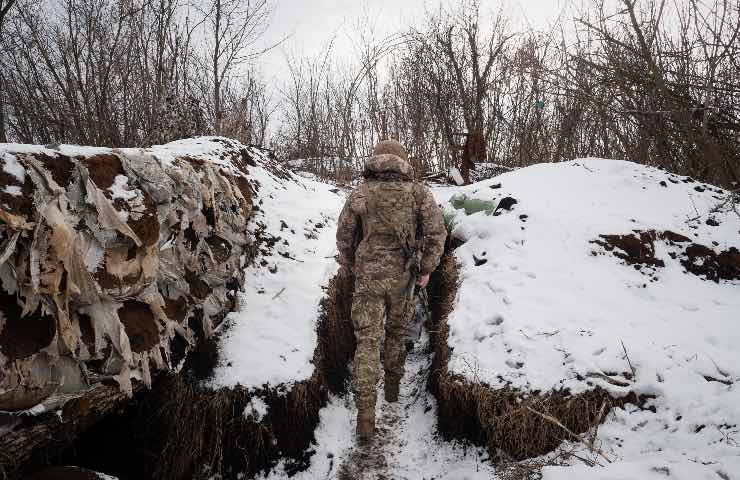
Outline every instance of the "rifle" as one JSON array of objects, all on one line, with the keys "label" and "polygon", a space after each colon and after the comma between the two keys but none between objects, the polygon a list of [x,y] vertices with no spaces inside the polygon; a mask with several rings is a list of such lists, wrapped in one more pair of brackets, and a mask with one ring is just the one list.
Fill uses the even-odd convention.
[{"label": "rifle", "polygon": [[413,350],[413,346],[420,339],[422,328],[430,318],[430,311],[426,287],[416,289],[416,295],[413,294],[413,289],[409,301],[413,302],[414,308],[414,315],[410,318],[407,330],[406,343],[407,352]]},{"label": "rifle", "polygon": [[409,300],[413,300],[416,283],[418,279],[420,271],[421,263],[418,250],[414,249],[411,253],[407,261],[406,268],[410,273],[410,278],[406,290],[406,295]]}]

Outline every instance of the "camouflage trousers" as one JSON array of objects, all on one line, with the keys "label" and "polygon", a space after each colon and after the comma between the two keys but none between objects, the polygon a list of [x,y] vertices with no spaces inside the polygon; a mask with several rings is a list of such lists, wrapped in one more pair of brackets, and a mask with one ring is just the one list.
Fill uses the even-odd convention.
[{"label": "camouflage trousers", "polygon": [[407,350],[406,344],[408,324],[413,312],[413,302],[406,297],[406,290],[411,275],[407,272],[388,279],[376,280],[358,275],[355,284],[352,307],[352,319],[356,341],[356,348],[353,369],[353,385],[355,402],[360,415],[373,415],[375,411],[377,386],[380,366],[380,344],[385,325],[385,339],[383,360],[385,373],[385,382],[398,382],[403,376]]}]

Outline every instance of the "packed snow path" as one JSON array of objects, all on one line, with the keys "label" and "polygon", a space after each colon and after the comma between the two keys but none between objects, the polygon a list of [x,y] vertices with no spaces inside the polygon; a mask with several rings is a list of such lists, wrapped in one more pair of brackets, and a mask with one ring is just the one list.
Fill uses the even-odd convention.
[{"label": "packed snow path", "polygon": [[[316,433],[316,452],[312,458],[310,469],[291,478],[298,480],[324,479],[331,480],[480,480],[493,478],[494,468],[484,461],[485,453],[483,449],[445,442],[439,438],[436,432],[436,402],[426,389],[427,379],[431,361],[428,345],[428,337],[424,334],[408,357],[406,365],[406,372],[401,382],[399,403],[387,404],[383,398],[382,381],[379,387],[376,414],[376,436],[370,444],[358,444],[355,437],[356,411],[350,394],[343,398],[332,398],[329,404],[321,413],[321,423]],[[275,480],[288,478],[280,466],[266,479]]]}]

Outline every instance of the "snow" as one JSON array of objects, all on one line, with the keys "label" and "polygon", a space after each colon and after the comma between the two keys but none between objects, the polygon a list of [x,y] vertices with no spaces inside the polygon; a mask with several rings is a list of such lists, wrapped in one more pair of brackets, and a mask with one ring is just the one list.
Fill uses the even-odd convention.
[{"label": "snow", "polygon": [[14,196],[20,196],[22,192],[22,191],[21,187],[13,185],[11,185],[5,187],[4,192]]},{"label": "snow", "polygon": [[3,153],[2,159],[4,160],[3,165],[3,170],[7,173],[15,177],[19,182],[23,183],[25,180],[25,168],[20,164],[15,156],[7,153]]},{"label": "snow", "polygon": [[245,408],[243,415],[245,418],[252,417],[254,421],[259,422],[267,415],[268,411],[268,407],[266,403],[260,398],[255,396],[250,399],[250,401]]},{"label": "snow", "polygon": [[[586,159],[516,170],[467,187],[437,187],[434,194],[443,205],[456,193],[485,200],[513,197],[519,202],[497,215],[455,213],[456,235],[467,240],[455,253],[462,266],[462,282],[450,321],[451,371],[495,387],[510,385],[525,392],[566,388],[575,393],[601,386],[617,397],[631,392],[655,396],[642,409],[632,405],[612,410],[596,433],[596,443],[612,463],[608,463],[579,443],[564,442],[563,446],[605,466],[589,467],[573,457],[563,466],[543,468],[543,478],[636,479],[665,478],[730,478],[740,470],[739,430],[740,396],[735,385],[740,376],[739,281],[712,282],[687,272],[668,254],[676,250],[658,239],[655,256],[666,263],[647,276],[592,242],[604,234],[628,234],[636,230],[673,231],[718,251],[740,245],[740,219],[731,211],[712,211],[727,192],[655,169],[621,161]],[[310,377],[320,288],[335,271],[333,234],[342,196],[312,179],[293,176],[288,182],[257,166],[249,174],[262,186],[256,197],[263,202],[255,224],[263,223],[267,233],[281,237],[274,249],[264,254],[265,266],[248,266],[248,288],[222,339],[222,364],[216,371],[216,386],[241,384],[249,387],[293,382]],[[355,412],[351,396],[333,398],[322,411],[310,467],[293,478],[448,478],[491,478],[495,471],[479,449],[443,442],[436,433],[435,400],[425,390],[428,356],[413,352],[408,361],[399,405],[379,403],[377,423],[383,434],[376,447],[368,451],[354,444]],[[305,238],[305,228],[319,221],[326,226]],[[267,478],[288,478],[280,464]],[[605,374],[628,385],[621,388],[603,380]],[[362,474],[345,475],[360,464]],[[720,226],[707,225],[709,216]],[[630,378],[630,362],[637,374]]]},{"label": "snow", "polygon": [[[652,168],[624,161],[584,159],[563,163],[534,165],[465,187],[438,187],[433,190],[439,203],[446,204],[455,193],[485,200],[513,197],[518,203],[500,215],[466,214],[447,205],[447,211],[455,214],[455,235],[466,240],[454,253],[462,266],[461,285],[450,319],[451,371],[495,388],[508,385],[526,392],[568,388],[574,394],[599,386],[618,397],[633,392],[656,397],[646,403],[653,411],[631,406],[611,411],[597,432],[597,444],[613,463],[607,463],[579,444],[563,443],[604,467],[589,467],[572,458],[566,466],[544,467],[543,479],[718,479],[735,478],[740,470],[740,321],[740,281],[713,282],[685,272],[669,245],[657,240],[655,256],[666,263],[647,276],[592,242],[604,234],[628,234],[636,230],[673,231],[718,251],[740,246],[740,219],[732,210],[712,211],[727,192]],[[288,385],[311,377],[319,303],[329,278],[336,272],[334,230],[346,194],[333,186],[271,167],[259,151],[248,149],[257,166],[249,166],[249,180],[256,189],[250,233],[263,239],[255,263],[246,266],[245,291],[239,295],[238,308],[220,326],[220,362],[210,383],[214,387]],[[460,479],[491,478],[494,472],[478,449],[441,441],[436,432],[436,403],[425,387],[430,360],[420,347],[410,355],[398,405],[378,404],[378,423],[386,432],[376,452],[383,462],[368,467],[371,472],[401,479]],[[355,409],[350,395],[331,399],[321,413],[310,468],[292,478],[336,478],[364,452],[355,443]],[[184,155],[215,162],[231,168],[230,159],[218,157],[226,148],[217,137],[202,137],[134,151],[153,155],[167,165]],[[108,149],[63,145],[54,147],[2,145],[16,153],[57,151],[70,156],[112,152]],[[266,403],[255,395],[243,413],[260,421],[269,412]],[[3,169],[23,182],[25,171],[14,155],[3,153]],[[114,198],[133,198],[126,176],[118,175],[110,189]],[[103,258],[99,245],[86,245],[84,262],[92,272]],[[287,478],[280,465],[267,478]],[[606,375],[628,385],[620,388],[602,379]],[[706,224],[710,216],[719,226]],[[637,376],[626,375],[634,367]]]},{"label": "snow", "polygon": [[414,351],[410,353],[406,366],[406,374],[402,380],[398,404],[389,404],[384,401],[382,388],[378,388],[378,405],[376,409],[376,439],[370,446],[358,446],[355,439],[356,417],[357,413],[350,394],[344,398],[330,397],[329,405],[320,411],[320,423],[316,431],[315,451],[308,469],[291,477],[284,471],[282,463],[265,478],[269,480],[281,480],[285,479],[306,480],[321,478],[329,480],[390,478],[397,480],[447,479],[452,480],[485,480],[493,477],[494,468],[481,460],[482,450],[457,443],[448,443],[439,438],[436,432],[436,403],[433,397],[426,389],[427,374],[431,364],[431,356],[427,354],[428,336],[424,334]]},{"label": "snow", "polygon": [[[239,144],[229,138],[214,136],[204,136],[178,140],[162,145],[156,145],[146,148],[115,148],[84,146],[68,144],[33,145],[29,144],[5,143],[0,145],[5,170],[15,176],[22,182],[25,174],[25,169],[16,158],[17,154],[44,154],[54,157],[57,153],[70,157],[89,157],[94,155],[122,153],[129,156],[140,154],[154,156],[162,165],[169,166],[179,158],[184,157],[201,160],[221,166],[233,174],[242,175],[232,164],[234,149]],[[264,153],[260,149],[253,147],[246,147],[242,153],[257,158],[262,157]]]},{"label": "snow", "polygon": [[228,316],[221,340],[220,365],[216,368],[212,382],[213,386],[231,386],[260,387],[266,384],[273,386],[289,384],[309,378],[313,372],[312,360],[317,338],[315,333],[319,302],[324,294],[322,288],[337,270],[335,240],[336,220],[344,201],[344,194],[332,186],[285,172],[289,179],[279,177],[258,160],[258,166],[249,168],[250,181],[258,187],[254,200],[260,208],[253,215],[250,228],[253,234],[264,227],[262,235],[271,236],[276,240],[273,248],[263,247],[254,264],[246,269],[246,290],[239,298],[239,311]]},{"label": "snow", "polygon": [[[151,154],[156,158],[164,165],[170,165],[179,157],[186,157],[200,159],[221,165],[230,169],[231,167],[230,159],[221,154],[227,153],[234,148],[229,145],[236,143],[232,140],[224,137],[210,136],[198,137],[183,139],[167,143],[166,145],[155,145],[141,151]],[[251,147],[247,150],[251,155],[259,156],[262,154],[256,149]]]},{"label": "snow", "polygon": [[114,183],[108,188],[112,193],[112,199],[116,199],[119,198],[127,201],[136,198],[137,194],[136,191],[129,190],[128,185],[128,176],[118,174],[114,179]]},{"label": "snow", "polygon": [[[437,188],[434,193],[443,204],[455,193],[483,199],[514,197],[519,203],[496,217],[455,211],[456,235],[467,240],[455,253],[462,266],[462,283],[450,319],[451,371],[498,388],[507,384],[524,391],[566,389],[576,393],[599,386],[620,397],[630,391],[657,396],[650,403],[657,411],[615,412],[599,430],[599,438],[612,459],[626,460],[624,471],[615,465],[605,469],[548,470],[545,478],[587,478],[615,478],[652,478],[663,473],[650,473],[653,466],[666,464],[671,471],[682,471],[683,478],[720,478],[715,471],[740,472],[740,450],[735,440],[740,422],[740,392],[736,385],[740,377],[740,281],[713,282],[685,272],[678,259],[671,259],[667,244],[657,240],[655,256],[665,262],[665,268],[655,268],[655,281],[591,242],[603,234],[628,234],[635,230],[673,231],[718,251],[740,246],[740,219],[733,211],[711,212],[728,192],[658,170],[623,161],[585,159],[564,163],[535,165],[466,187]],[[629,386],[616,387],[595,375],[609,374]],[[629,363],[636,369],[636,378],[628,380],[623,372],[630,372]],[[718,227],[706,224],[709,216],[721,223]]]},{"label": "snow", "polygon": [[455,167],[450,167],[449,171],[448,176],[456,185],[464,185],[464,180],[459,170]]}]

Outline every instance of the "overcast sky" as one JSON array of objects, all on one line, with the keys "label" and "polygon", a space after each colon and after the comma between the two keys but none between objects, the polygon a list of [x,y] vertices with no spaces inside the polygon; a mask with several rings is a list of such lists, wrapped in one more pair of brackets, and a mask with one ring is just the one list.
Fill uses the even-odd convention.
[{"label": "overcast sky", "polygon": [[[261,69],[269,81],[279,81],[287,72],[285,53],[314,55],[320,52],[336,33],[334,50],[337,57],[353,55],[352,37],[355,32],[358,19],[368,17],[377,25],[377,33],[379,37],[419,24],[426,10],[437,10],[440,4],[453,5],[459,2],[450,0],[274,0],[275,9],[272,21],[265,38],[267,45],[289,36],[282,46],[273,50],[264,56]],[[485,14],[502,9],[507,16],[511,18],[514,29],[525,29],[529,26],[540,31],[548,28],[573,0],[480,0],[481,13]]]}]

